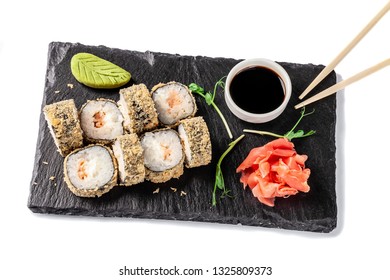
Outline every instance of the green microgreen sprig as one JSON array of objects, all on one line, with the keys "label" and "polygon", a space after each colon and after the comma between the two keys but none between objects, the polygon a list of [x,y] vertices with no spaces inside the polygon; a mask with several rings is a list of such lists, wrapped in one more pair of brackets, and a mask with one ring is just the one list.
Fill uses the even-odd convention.
[{"label": "green microgreen sprig", "polygon": [[295,138],[300,138],[307,137],[313,135],[317,131],[312,130],[305,132],[301,130],[294,131],[302,119],[306,116],[310,115],[314,113],[314,109],[313,111],[309,113],[305,113],[305,107],[303,107],[301,111],[301,116],[291,130],[286,133],[287,134],[282,135],[266,131],[255,130],[245,129],[243,130],[244,132],[258,134],[263,135],[267,135],[279,138],[285,138],[289,140],[290,141]]},{"label": "green microgreen sprig", "polygon": [[223,77],[215,83],[213,92],[205,92],[205,90],[201,87],[195,83],[192,83],[188,86],[191,91],[203,97],[208,105],[213,107],[216,111],[220,117],[226,129],[230,139],[234,138],[233,137],[232,133],[229,127],[228,123],[220,110],[214,101],[218,88],[224,89],[225,87],[225,83],[223,80],[227,77]]},{"label": "green microgreen sprig", "polygon": [[216,169],[216,173],[214,187],[212,195],[212,205],[215,206],[217,201],[216,196],[217,189],[221,190],[222,191],[221,198],[226,197],[232,197],[230,194],[231,190],[227,189],[225,184],[221,166],[223,160],[227,155],[234,147],[245,135],[242,135],[228,145],[228,147],[224,153],[222,154],[217,163]]}]

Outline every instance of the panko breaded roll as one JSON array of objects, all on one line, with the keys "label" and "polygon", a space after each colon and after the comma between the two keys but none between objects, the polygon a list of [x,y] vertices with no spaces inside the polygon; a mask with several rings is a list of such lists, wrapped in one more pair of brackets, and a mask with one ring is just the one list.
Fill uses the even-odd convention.
[{"label": "panko breaded roll", "polygon": [[183,174],[184,168],[184,154],[182,150],[182,147],[178,133],[171,129],[163,129],[145,133],[141,138],[141,144],[144,151],[144,164],[146,168],[146,179],[154,183],[162,183],[174,178],[178,178]]},{"label": "panko breaded roll", "polygon": [[89,142],[94,143],[98,143],[107,144],[111,143],[115,140],[117,136],[124,134],[123,121],[123,117],[120,111],[116,102],[108,99],[99,98],[101,99],[91,100],[87,101],[82,107],[80,111],[80,123],[85,137]]},{"label": "panko breaded roll", "polygon": [[144,163],[143,150],[137,134],[133,133],[131,134],[127,134],[120,136],[118,136],[112,147],[113,147],[113,151],[118,163],[118,168],[120,185],[129,186],[143,182],[145,177],[145,170]]},{"label": "panko breaded roll", "polygon": [[68,154],[73,150],[82,146],[83,144],[83,136],[78,116],[78,112],[73,99],[70,99],[47,105],[43,108],[43,112],[49,128],[50,132],[59,151],[62,156],[66,156]]},{"label": "panko breaded roll", "polygon": [[158,119],[157,114],[153,100],[152,100],[150,92],[144,84],[138,84],[127,88],[121,89],[119,93],[120,94],[120,98],[118,102],[119,107],[124,117],[124,126],[126,130],[131,133],[135,133],[139,134],[143,132],[148,131],[155,129],[158,125]]},{"label": "panko breaded roll", "polygon": [[211,162],[212,154],[212,149],[209,131],[206,123],[202,117],[195,117],[189,119],[181,120],[178,127],[178,132],[180,136],[184,149],[185,155],[185,164],[187,168],[197,167],[209,164]]},{"label": "panko breaded roll", "polygon": [[113,188],[117,182],[117,164],[112,151],[108,147],[98,144],[94,144],[76,150],[70,153],[64,160],[64,178],[69,189],[76,195],[82,197],[99,197]]},{"label": "panko breaded roll", "polygon": [[183,119],[194,116],[197,110],[195,99],[192,94],[188,87],[180,83],[176,82],[170,82],[166,84],[161,83],[157,85],[152,88],[152,97],[155,104],[158,115],[159,120],[163,125],[167,126],[172,127],[176,126],[181,119]]}]

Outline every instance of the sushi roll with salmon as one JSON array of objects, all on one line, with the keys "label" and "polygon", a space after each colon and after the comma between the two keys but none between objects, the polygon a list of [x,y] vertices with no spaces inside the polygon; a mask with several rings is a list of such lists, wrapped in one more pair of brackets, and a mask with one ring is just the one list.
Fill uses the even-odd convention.
[{"label": "sushi roll with salmon", "polygon": [[93,144],[73,151],[64,159],[64,179],[69,189],[76,195],[82,197],[99,197],[113,188],[117,182],[117,164],[112,151],[107,147],[100,144]]},{"label": "sushi roll with salmon", "polygon": [[117,138],[112,146],[115,157],[117,159],[120,185],[129,186],[143,182],[145,177],[145,170],[144,163],[143,150],[137,134],[133,133],[119,136]]},{"label": "sushi roll with salmon", "polygon": [[139,134],[143,132],[148,131],[155,129],[158,125],[158,119],[157,114],[153,100],[152,100],[150,92],[144,84],[138,84],[127,88],[121,89],[119,93],[120,94],[120,98],[118,102],[119,107],[124,117],[124,126],[127,132],[131,133],[135,133]]},{"label": "sushi roll with salmon", "polygon": [[211,162],[212,154],[212,150],[209,131],[206,123],[202,117],[193,117],[195,118],[185,119],[180,121],[178,128],[178,132],[180,136],[183,146],[185,154],[185,164],[187,168],[191,168],[206,165]]},{"label": "sushi roll with salmon", "polygon": [[48,127],[60,154],[63,156],[65,156],[75,149],[81,147],[83,144],[83,136],[79,120],[77,109],[75,103],[73,99],[69,99],[48,105],[46,105],[43,109],[44,116],[47,122]]},{"label": "sushi roll with salmon", "polygon": [[90,100],[85,103],[82,107],[80,113],[80,117],[81,129],[83,130],[84,136],[87,141],[91,143],[96,143],[107,144],[111,143],[115,140],[117,136],[124,134],[123,122],[123,118],[122,114],[119,109],[116,102],[108,99],[98,99],[96,100]]},{"label": "sushi roll with salmon", "polygon": [[155,104],[158,115],[159,121],[165,126],[171,127],[176,126],[181,119],[183,119],[194,116],[197,110],[196,102],[191,92],[188,87],[180,83],[176,82],[170,82],[166,84],[161,83],[157,85],[152,88],[152,97]]},{"label": "sushi roll with salmon", "polygon": [[146,179],[154,183],[162,183],[174,178],[178,178],[183,174],[184,164],[184,155],[178,133],[172,129],[161,129],[151,132],[145,133],[141,138],[141,144],[144,151],[144,164],[146,168]]}]

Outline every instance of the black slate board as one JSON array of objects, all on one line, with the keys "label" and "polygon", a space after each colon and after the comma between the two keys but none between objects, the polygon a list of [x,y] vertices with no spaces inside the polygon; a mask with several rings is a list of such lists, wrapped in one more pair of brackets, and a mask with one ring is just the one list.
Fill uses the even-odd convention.
[{"label": "black slate board", "polygon": [[[260,204],[248,189],[244,191],[239,181],[239,175],[235,173],[235,169],[253,147],[262,145],[274,139],[267,137],[247,135],[226,158],[222,167],[226,183],[235,198],[220,198],[216,207],[210,206],[216,162],[230,141],[217,114],[199,97],[195,96],[199,110],[197,114],[203,116],[208,124],[212,140],[213,150],[213,162],[208,166],[185,170],[184,175],[180,178],[158,185],[146,182],[133,187],[116,187],[108,193],[97,199],[77,197],[70,192],[63,181],[63,159],[57,151],[42,114],[40,120],[35,159],[28,202],[28,206],[33,212],[92,216],[123,217],[182,220],[224,223],[279,228],[294,230],[320,232],[330,232],[336,227],[337,215],[335,184],[335,151],[336,99],[335,95],[307,108],[308,112],[314,108],[316,113],[304,119],[299,128],[306,130],[314,129],[318,132],[309,138],[297,139],[293,141],[299,154],[308,154],[307,166],[312,172],[308,182],[312,190],[307,194],[301,193],[288,199],[278,198],[273,208]],[[78,52],[89,52],[108,60],[132,72],[132,79],[127,86],[136,83],[145,83],[149,88],[160,82],[177,81],[186,84],[196,82],[207,90],[211,90],[217,80],[226,75],[233,66],[240,61],[235,59],[186,56],[152,52],[142,52],[114,49],[103,46],[88,46],[80,44],[54,42],[49,45],[47,72],[42,106],[73,97],[79,109],[86,100],[102,97],[118,100],[118,90],[98,90],[89,88],[78,83],[72,75],[70,69],[70,58]],[[232,115],[225,105],[222,93],[217,96],[216,101],[229,121],[235,138],[242,134],[242,128],[266,130],[278,133],[286,133],[300,116],[300,112],[292,108],[298,101],[298,96],[323,68],[323,66],[308,64],[299,64],[280,62],[291,77],[293,88],[292,97],[286,110],[279,118],[268,123],[255,125],[241,121]],[[337,82],[334,72],[317,87],[316,92]],[[159,187],[160,193],[152,194]],[[177,188],[176,193],[170,188]]]}]

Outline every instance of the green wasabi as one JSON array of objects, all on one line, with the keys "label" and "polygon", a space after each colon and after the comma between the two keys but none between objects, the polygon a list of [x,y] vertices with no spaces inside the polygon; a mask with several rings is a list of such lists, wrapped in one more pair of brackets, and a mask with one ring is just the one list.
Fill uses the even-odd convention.
[{"label": "green wasabi", "polygon": [[71,71],[77,81],[87,86],[94,88],[101,88],[108,89],[121,87],[129,82],[131,77],[130,73],[118,66],[108,61],[89,53],[78,53],[72,57],[71,62]]}]

